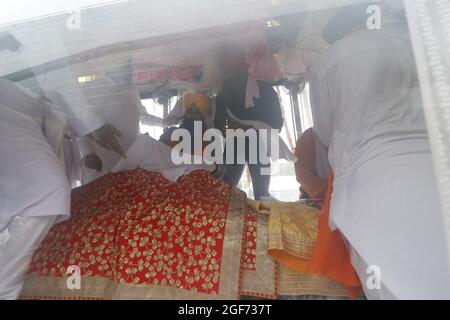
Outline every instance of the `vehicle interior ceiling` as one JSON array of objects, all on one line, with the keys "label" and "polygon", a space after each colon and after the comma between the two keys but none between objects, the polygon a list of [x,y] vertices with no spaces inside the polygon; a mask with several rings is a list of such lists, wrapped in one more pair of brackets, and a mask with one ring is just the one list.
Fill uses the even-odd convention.
[{"label": "vehicle interior ceiling", "polygon": [[[137,70],[149,70],[163,68],[203,65],[211,54],[227,46],[245,46],[252,34],[257,35],[262,29],[271,51],[275,54],[284,46],[295,46],[299,38],[313,35],[320,36],[320,30],[337,9],[327,9],[290,15],[278,16],[266,21],[253,21],[199,30],[191,32],[140,40],[129,43],[118,43],[105,47],[101,47],[56,61],[51,61],[41,66],[33,67],[33,74],[22,71],[7,76],[38,94],[42,93],[35,76],[61,68],[69,67],[76,77],[96,77],[104,75],[112,75],[131,79],[137,87],[142,98],[157,98],[161,96],[168,97],[177,95],[177,89],[184,89],[187,84],[181,81],[156,83],[151,81],[133,79],[133,73]],[[201,74],[196,78],[188,80],[192,83],[198,83],[201,79]],[[284,84],[282,79],[273,85]]]}]

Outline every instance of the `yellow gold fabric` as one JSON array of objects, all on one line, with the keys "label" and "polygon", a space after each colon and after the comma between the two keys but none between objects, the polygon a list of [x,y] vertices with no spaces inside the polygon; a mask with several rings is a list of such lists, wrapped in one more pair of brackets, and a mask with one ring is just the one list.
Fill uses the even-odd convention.
[{"label": "yellow gold fabric", "polygon": [[320,210],[304,204],[273,201],[262,201],[247,200],[247,203],[251,208],[259,213],[259,217],[265,217],[267,220],[267,246],[266,244],[267,255],[276,260],[277,264],[275,271],[277,280],[277,295],[290,296],[315,295],[339,297],[348,296],[346,287],[337,282],[322,276],[313,275],[305,272],[310,260],[318,234],[318,227]]},{"label": "yellow gold fabric", "polygon": [[329,279],[325,277],[298,272],[291,269],[282,264],[279,264],[279,295],[286,296],[294,296],[313,295],[335,297],[345,297],[348,295],[348,291],[346,287],[335,281]]},{"label": "yellow gold fabric", "polygon": [[318,233],[318,225],[320,210],[303,204],[273,201],[269,202],[262,202],[252,201],[248,204],[260,212],[260,213],[269,215],[267,245],[268,254],[277,261],[284,264],[297,271],[304,272],[308,265]]}]

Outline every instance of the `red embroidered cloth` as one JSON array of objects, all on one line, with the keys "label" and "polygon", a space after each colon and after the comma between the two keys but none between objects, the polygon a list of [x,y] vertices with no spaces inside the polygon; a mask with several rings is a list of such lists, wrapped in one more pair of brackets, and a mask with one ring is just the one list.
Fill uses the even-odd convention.
[{"label": "red embroidered cloth", "polygon": [[[96,295],[99,279],[128,284],[149,285],[180,290],[182,296],[188,292],[232,298],[236,298],[238,293],[241,245],[244,217],[244,199],[233,194],[234,188],[215,179],[205,171],[196,171],[179,179],[177,183],[171,183],[160,174],[138,169],[107,175],[81,188],[74,190],[72,196],[72,216],[69,220],[54,226],[33,257],[29,273],[30,276],[41,276],[58,280],[60,287],[68,266],[74,265],[80,267],[82,277],[95,289],[79,292],[80,296]],[[233,200],[239,205],[230,214]]]},{"label": "red embroidered cloth", "polygon": [[[34,255],[24,286],[21,297],[27,299],[235,299],[242,295],[275,298],[280,294],[291,295],[320,294],[336,296],[346,291],[340,285],[326,278],[290,272],[270,258],[268,254],[269,214],[255,212],[247,203],[244,193],[215,179],[206,171],[196,171],[182,177],[175,183],[166,180],[161,174],[136,169],[106,175],[87,185],[74,190],[72,196],[72,216],[69,220],[54,226]],[[73,265],[80,269],[81,287],[73,289],[68,284],[73,278],[65,272]]]},{"label": "red embroidered cloth", "polygon": [[[23,292],[23,297],[96,298],[177,298],[230,299],[239,297],[241,280],[241,268],[247,272],[257,272],[256,253],[256,212],[245,213],[245,198],[243,193],[215,179],[206,171],[196,171],[182,177],[175,183],[166,180],[161,174],[137,169],[106,175],[90,184],[74,190],[72,196],[72,216],[69,220],[54,226],[33,257]],[[66,268],[74,265],[80,268],[82,281],[80,290],[68,290]]]}]

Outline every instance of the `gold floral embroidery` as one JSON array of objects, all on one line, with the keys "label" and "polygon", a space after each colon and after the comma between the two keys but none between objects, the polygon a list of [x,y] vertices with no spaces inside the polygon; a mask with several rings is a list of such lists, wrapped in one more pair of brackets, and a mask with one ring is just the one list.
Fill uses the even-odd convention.
[{"label": "gold floral embroidery", "polygon": [[54,227],[34,256],[31,266],[30,274],[63,276],[68,265],[79,265],[83,275],[110,278],[121,283],[149,284],[182,288],[198,292],[219,293],[220,268],[224,229],[226,223],[231,187],[212,178],[207,172],[199,171],[183,177],[176,183],[171,183],[159,174],[137,169],[108,175],[73,192],[72,218]]}]

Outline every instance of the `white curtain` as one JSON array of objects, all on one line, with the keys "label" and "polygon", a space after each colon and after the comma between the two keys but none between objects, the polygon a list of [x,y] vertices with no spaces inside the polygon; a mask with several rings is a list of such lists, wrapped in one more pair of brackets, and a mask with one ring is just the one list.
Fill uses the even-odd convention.
[{"label": "white curtain", "polygon": [[442,205],[448,243],[450,262],[450,0],[404,0],[409,26],[417,63],[420,82],[429,131],[430,141]]}]

